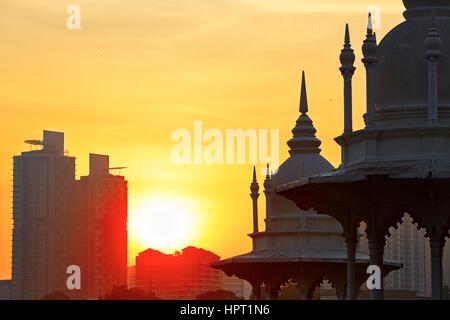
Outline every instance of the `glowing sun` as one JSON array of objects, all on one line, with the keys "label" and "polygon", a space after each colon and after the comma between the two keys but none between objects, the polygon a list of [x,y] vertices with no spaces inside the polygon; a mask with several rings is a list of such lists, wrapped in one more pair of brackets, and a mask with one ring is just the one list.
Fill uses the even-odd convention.
[{"label": "glowing sun", "polygon": [[150,248],[162,251],[167,253],[171,253],[175,250],[183,248],[195,240],[197,227],[195,214],[191,202],[184,199],[179,199],[160,196],[154,196],[136,202],[130,211],[129,222],[129,237],[135,246],[142,248]]}]

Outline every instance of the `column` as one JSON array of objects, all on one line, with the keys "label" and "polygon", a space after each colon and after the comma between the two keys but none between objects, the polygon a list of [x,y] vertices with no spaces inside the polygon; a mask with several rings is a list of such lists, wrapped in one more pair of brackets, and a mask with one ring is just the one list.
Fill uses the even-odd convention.
[{"label": "column", "polygon": [[356,228],[352,228],[347,232],[349,233],[346,237],[345,241],[346,245],[347,253],[347,300],[355,300],[356,298],[356,251],[357,243],[356,232]]},{"label": "column", "polygon": [[383,235],[368,236],[370,259],[370,266],[378,266],[381,272],[380,277],[380,288],[378,289],[369,290],[369,294],[370,300],[383,300],[384,296],[383,266],[384,260],[383,260],[385,241],[384,233]]},{"label": "column", "polygon": [[443,250],[445,244],[445,240],[439,235],[434,235],[430,236],[431,258],[431,266],[432,288],[432,296],[433,300],[441,300],[443,292],[443,270],[442,266]]}]

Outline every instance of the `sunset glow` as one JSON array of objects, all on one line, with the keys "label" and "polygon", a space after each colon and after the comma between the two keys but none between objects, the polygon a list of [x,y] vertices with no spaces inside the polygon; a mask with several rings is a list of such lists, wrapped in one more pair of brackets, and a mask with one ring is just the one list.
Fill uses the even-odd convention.
[{"label": "sunset glow", "polygon": [[[131,0],[105,1],[1,0],[0,39],[1,44],[0,101],[3,123],[1,131],[3,140],[0,164],[0,280],[11,277],[12,199],[12,157],[30,149],[22,141],[40,137],[44,129],[65,132],[65,146],[77,159],[77,177],[88,174],[88,153],[92,152],[111,155],[112,166],[127,166],[123,173],[129,184],[128,263],[133,265],[137,253],[150,247],[168,252],[190,245],[206,248],[225,258],[251,249],[252,207],[249,193],[252,171],[251,164],[211,165],[175,165],[170,158],[175,145],[170,136],[176,129],[187,128],[193,135],[193,122],[202,121],[205,128],[214,128],[222,132],[232,128],[280,129],[280,163],[288,157],[286,142],[292,135],[291,130],[298,115],[301,69],[308,73],[309,116],[313,119],[322,143],[322,154],[335,165],[340,164],[340,149],[333,139],[342,133],[342,77],[339,71],[339,55],[343,45],[345,23],[349,22],[357,60],[354,81],[354,129],[363,127],[365,72],[361,60],[361,46],[367,27],[367,8],[374,3],[370,0],[353,0],[342,3],[332,0]],[[380,0],[382,24],[376,35],[380,38],[402,19],[402,1]],[[67,6],[71,2],[81,7],[81,30],[70,31],[66,29]],[[264,212],[260,212],[260,226],[264,225]],[[261,183],[264,177],[261,173],[257,178]],[[259,200],[262,209],[264,199],[262,195]]]},{"label": "sunset glow", "polygon": [[192,205],[187,199],[172,198],[165,196],[151,196],[151,197],[138,200],[134,208],[130,208],[129,221],[129,229],[130,247],[140,249],[152,248],[167,253],[182,249],[190,244],[196,237],[198,222]]}]

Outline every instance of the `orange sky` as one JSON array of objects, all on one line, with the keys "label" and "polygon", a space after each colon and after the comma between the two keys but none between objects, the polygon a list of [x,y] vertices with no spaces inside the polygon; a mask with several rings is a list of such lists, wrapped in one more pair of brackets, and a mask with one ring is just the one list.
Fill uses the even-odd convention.
[{"label": "orange sky", "polygon": [[[306,69],[310,112],[323,144],[323,154],[336,166],[340,161],[339,149],[332,139],[342,132],[342,86],[338,58],[342,44],[345,21],[350,23],[353,45],[357,55],[357,69],[354,81],[354,109],[355,127],[362,127],[361,116],[364,109],[364,76],[360,49],[366,26],[366,9],[373,1],[289,0],[78,0],[72,1],[50,0],[1,0],[0,7],[0,102],[2,113],[0,167],[0,279],[10,277],[11,184],[12,156],[28,149],[23,140],[41,137],[43,129],[65,131],[66,145],[72,155],[77,156],[77,175],[87,174],[88,152],[109,154],[113,165],[130,167],[124,173],[129,181],[130,193],[130,221],[155,198],[174,199],[174,203],[187,204],[193,222],[185,241],[209,249],[224,257],[249,251],[251,243],[246,234],[251,231],[251,203],[248,195],[251,172],[251,165],[199,165],[177,166],[171,162],[171,133],[178,128],[192,129],[194,120],[203,121],[204,128],[257,128],[280,128],[280,159],[287,157],[286,141],[297,116],[301,69]],[[377,0],[382,10],[382,21],[379,38],[403,19],[401,15],[403,8],[400,0]],[[78,4],[82,11],[81,31],[66,30],[66,8],[71,3]],[[145,243],[139,242],[130,228],[130,264],[139,250],[145,249]]]}]

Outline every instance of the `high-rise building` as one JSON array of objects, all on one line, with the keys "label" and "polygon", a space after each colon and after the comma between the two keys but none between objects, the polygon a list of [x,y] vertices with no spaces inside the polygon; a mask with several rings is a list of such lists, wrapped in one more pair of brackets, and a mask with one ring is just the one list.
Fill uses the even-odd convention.
[{"label": "high-rise building", "polygon": [[64,291],[67,277],[66,270],[67,266],[73,264],[70,254],[72,242],[70,238],[71,234],[67,231],[70,227],[68,223],[73,212],[70,208],[75,188],[75,158],[64,155],[64,133],[45,131],[43,141],[34,140],[26,142],[32,145],[41,145],[42,149],[24,152],[19,156],[14,156],[13,191],[13,218],[14,222],[12,260],[12,299],[40,299],[50,293],[57,291]]},{"label": "high-rise building", "polygon": [[[75,158],[65,155],[64,146],[64,133],[45,131],[43,140],[28,140],[27,143],[38,148],[14,157],[13,215],[14,225],[13,231],[12,284],[11,293],[12,299],[39,299],[58,291],[76,299],[97,298],[109,291],[115,286],[122,286],[127,284],[127,182],[123,176],[116,176],[109,173],[109,156],[90,155],[90,173],[79,181],[75,180]],[[81,290],[71,290],[67,289],[67,268],[73,264],[81,268]]]},{"label": "high-rise building", "polygon": [[153,293],[158,297],[163,299],[184,300],[196,299],[197,296],[203,293],[215,291],[222,289],[223,283],[223,272],[211,268],[211,263],[219,261],[220,257],[209,251],[192,247],[188,247],[172,255],[168,255],[152,249],[148,249],[140,253],[136,258],[136,287]]},{"label": "high-rise building", "polygon": [[108,293],[114,286],[127,286],[127,202],[127,182],[123,176],[116,176],[109,173],[109,157],[105,155],[91,154],[89,165],[90,169],[89,176],[82,176],[79,182],[79,187],[81,195],[81,208],[80,213],[85,219],[86,235],[84,239],[86,245],[85,278],[84,276],[85,293],[88,298],[97,298]]},{"label": "high-rise building", "polygon": [[128,272],[127,285],[128,289],[135,288],[136,286],[136,267],[134,266],[129,266],[127,270],[128,270]]}]

